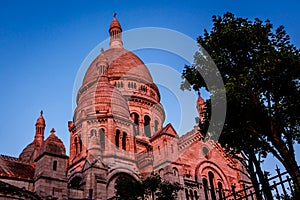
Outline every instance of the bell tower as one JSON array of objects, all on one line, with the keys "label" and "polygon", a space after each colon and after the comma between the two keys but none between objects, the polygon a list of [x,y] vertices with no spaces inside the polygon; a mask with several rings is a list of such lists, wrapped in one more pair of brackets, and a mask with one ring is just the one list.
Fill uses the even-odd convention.
[{"label": "bell tower", "polygon": [[43,115],[43,111],[41,110],[39,118],[37,120],[36,125],[35,123],[36,129],[35,136],[34,140],[36,143],[39,148],[43,143],[44,141],[44,133],[46,125],[45,122]]}]

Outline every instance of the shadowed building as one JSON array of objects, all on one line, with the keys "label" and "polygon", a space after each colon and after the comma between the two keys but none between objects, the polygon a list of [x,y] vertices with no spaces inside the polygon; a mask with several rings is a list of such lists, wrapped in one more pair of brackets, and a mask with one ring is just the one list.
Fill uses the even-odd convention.
[{"label": "shadowed building", "polygon": [[[110,47],[106,51],[102,50],[86,71],[82,84],[77,94],[77,106],[74,112],[74,120],[67,123],[70,133],[70,156],[66,155],[64,144],[55,134],[55,129],[51,130],[50,136],[44,141],[45,122],[42,111],[36,123],[36,130],[34,141],[25,148],[18,158],[0,156],[0,180],[9,187],[15,187],[22,188],[33,199],[39,197],[43,199],[113,199],[116,193],[115,186],[119,179],[125,175],[137,180],[143,179],[153,172],[158,173],[164,180],[180,183],[184,189],[179,192],[178,199],[220,199],[223,191],[230,190],[232,185],[236,185],[237,189],[242,189],[242,183],[248,180],[240,171],[244,171],[239,162],[227,156],[219,144],[211,140],[204,141],[203,136],[196,125],[190,132],[179,136],[171,124],[164,126],[165,116],[164,108],[160,102],[160,94],[158,88],[153,81],[150,73],[143,61],[134,54],[123,47],[121,26],[115,15],[109,27],[110,41]],[[197,104],[198,114],[201,121],[205,104],[199,93]],[[12,195],[1,191],[0,197]]]}]

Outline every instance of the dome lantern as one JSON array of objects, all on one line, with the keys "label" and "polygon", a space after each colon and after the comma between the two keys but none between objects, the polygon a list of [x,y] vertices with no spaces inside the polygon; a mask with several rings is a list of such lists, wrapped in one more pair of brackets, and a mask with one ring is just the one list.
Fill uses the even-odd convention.
[{"label": "dome lantern", "polygon": [[116,18],[116,13],[114,13],[114,17],[110,25],[109,31],[110,35],[110,48],[123,48],[122,35],[122,30],[121,26],[119,22]]}]

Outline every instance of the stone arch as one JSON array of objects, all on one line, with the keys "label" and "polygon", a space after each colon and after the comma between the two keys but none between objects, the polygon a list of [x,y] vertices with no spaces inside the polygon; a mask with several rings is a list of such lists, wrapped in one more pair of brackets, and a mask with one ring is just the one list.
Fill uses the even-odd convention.
[{"label": "stone arch", "polygon": [[147,137],[151,137],[151,129],[150,127],[151,119],[149,115],[144,115],[144,135]]},{"label": "stone arch", "polygon": [[[227,177],[223,171],[219,166],[214,163],[210,161],[201,161],[197,166],[195,170],[195,178],[199,183],[198,176],[200,175],[202,179],[203,174],[204,176],[204,172],[206,169],[208,173],[209,170],[211,171],[218,176],[222,181],[224,189],[225,188],[230,188],[229,182],[227,178]],[[208,174],[207,175],[207,180],[208,178]]]},{"label": "stone arch", "polygon": [[100,142],[100,146],[103,152],[105,149],[105,142],[106,138],[105,133],[105,129],[104,128],[100,128],[99,130]]},{"label": "stone arch", "polygon": [[126,151],[127,149],[127,133],[124,131],[123,130],[122,137],[122,149]]},{"label": "stone arch", "polygon": [[133,179],[138,181],[139,179],[137,175],[133,172],[128,169],[123,168],[119,168],[117,169],[116,169],[111,173],[108,175],[106,189],[107,195],[107,199],[109,199],[115,196],[115,186],[116,182],[120,176],[125,176],[133,178]]},{"label": "stone arch", "polygon": [[82,151],[82,141],[80,137],[79,136],[75,136],[73,140],[73,147],[71,148],[74,148],[73,153],[74,151],[74,156],[75,156],[81,153]]},{"label": "stone arch", "polygon": [[115,145],[118,149],[120,146],[120,139],[121,131],[118,129],[116,129],[115,134]]},{"label": "stone arch", "polygon": [[160,168],[158,172],[161,178],[164,178],[165,173],[163,168],[161,168],[161,170]]},{"label": "stone arch", "polygon": [[179,177],[179,170],[175,167],[173,167],[172,170],[173,176],[178,177]]},{"label": "stone arch", "polygon": [[79,189],[82,183],[83,179],[82,174],[78,172],[77,172],[73,174],[72,175],[69,179],[68,182],[68,187],[70,188]]},{"label": "stone arch", "polygon": [[139,135],[139,126],[140,114],[138,112],[134,111],[130,114],[130,115],[132,119],[133,123],[133,129],[134,135]]}]

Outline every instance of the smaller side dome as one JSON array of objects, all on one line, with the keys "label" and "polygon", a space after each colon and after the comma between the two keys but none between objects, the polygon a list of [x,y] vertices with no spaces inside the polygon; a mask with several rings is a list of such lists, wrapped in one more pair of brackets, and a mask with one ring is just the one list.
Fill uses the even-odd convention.
[{"label": "smaller side dome", "polygon": [[34,142],[32,142],[26,146],[20,154],[19,157],[20,160],[24,162],[29,163],[34,160],[34,153],[37,147],[36,143]]},{"label": "smaller side dome", "polygon": [[42,146],[40,151],[39,156],[45,153],[49,153],[61,156],[65,156],[66,152],[65,147],[63,143],[55,134],[55,130],[56,129],[52,128],[50,136],[47,138]]},{"label": "smaller side dome", "polygon": [[115,87],[109,83],[107,75],[103,75],[99,78],[98,83],[96,88],[95,97],[95,107],[96,113],[101,114],[102,113],[106,115],[108,113],[107,112],[112,114],[113,116],[117,116],[129,119],[130,117],[129,110],[127,102],[119,90]]}]

